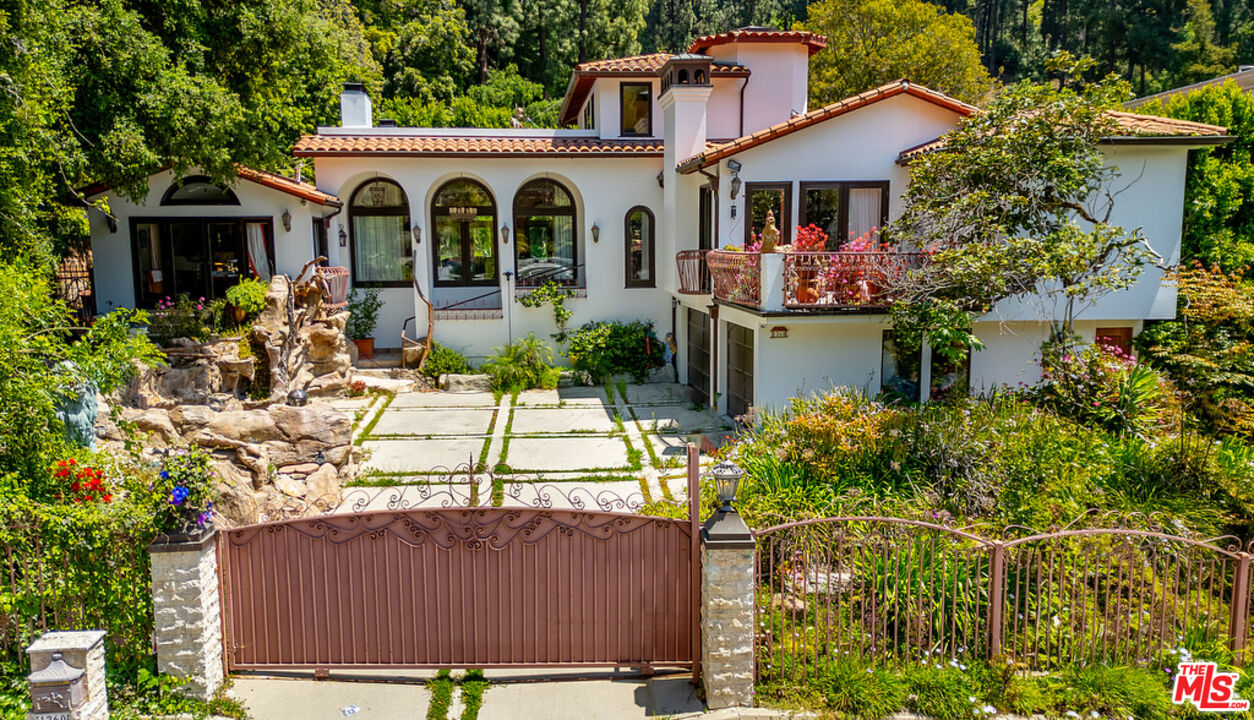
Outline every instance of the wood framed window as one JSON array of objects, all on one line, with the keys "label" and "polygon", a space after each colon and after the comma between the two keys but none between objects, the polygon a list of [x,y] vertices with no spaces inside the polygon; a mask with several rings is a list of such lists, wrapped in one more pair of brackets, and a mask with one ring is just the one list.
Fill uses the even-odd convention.
[{"label": "wood framed window", "polygon": [[361,184],[352,194],[348,205],[353,285],[360,287],[407,287],[413,280],[413,259],[408,201],[403,189],[393,180],[377,178]]},{"label": "wood framed window", "polygon": [[514,200],[515,268],[518,287],[538,287],[551,280],[563,285],[575,286],[580,275],[578,268],[578,242],[576,209],[572,194],[561,184],[552,179],[542,178],[529,182],[519,189]]},{"label": "wood framed window", "polygon": [[750,182],[745,185],[745,194],[746,200],[745,243],[746,247],[759,241],[765,225],[768,211],[774,214],[776,227],[780,230],[779,244],[790,244],[792,235],[791,214],[791,183],[772,182],[760,183]]},{"label": "wood framed window", "polygon": [[920,399],[921,349],[911,353],[904,353],[895,343],[893,330],[882,331],[880,393],[908,402],[916,402]]},{"label": "wood framed window", "polygon": [[275,273],[273,217],[167,217],[132,217],[130,225],[132,267],[136,307],[151,308],[164,298],[176,299],[182,294],[194,299],[202,297],[209,299],[224,297],[227,289],[245,278],[269,278]]},{"label": "wood framed window", "polygon": [[585,104],[582,116],[584,129],[595,129],[596,125],[596,111],[595,107],[596,99],[596,94],[590,94]]},{"label": "wood framed window", "polygon": [[882,227],[888,221],[889,181],[848,181],[844,182],[800,182],[800,226],[814,224],[829,234],[829,251],[837,251],[851,240]]},{"label": "wood framed window", "polygon": [[652,83],[624,82],[620,84],[620,135],[625,136],[652,136],[651,110],[652,106]]},{"label": "wood framed window", "polygon": [[496,203],[489,190],[474,180],[462,178],[445,183],[435,194],[431,208],[433,227],[432,247],[435,285],[442,286],[497,285],[498,271],[496,233]]},{"label": "wood framed window", "polygon": [[625,261],[626,273],[625,286],[629,288],[638,287],[655,287],[655,222],[653,213],[645,206],[637,206],[629,209],[625,219]]}]

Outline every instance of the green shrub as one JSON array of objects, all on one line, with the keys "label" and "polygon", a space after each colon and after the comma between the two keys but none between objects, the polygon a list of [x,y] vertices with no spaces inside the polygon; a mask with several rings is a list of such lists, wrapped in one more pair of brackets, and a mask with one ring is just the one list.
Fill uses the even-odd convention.
[{"label": "green shrub", "polygon": [[905,670],[904,681],[908,691],[906,706],[910,710],[937,720],[960,720],[975,717],[982,705],[976,697],[972,682],[960,669],[951,667],[916,666]]},{"label": "green shrub", "polygon": [[1070,667],[1059,678],[1062,685],[1058,695],[1063,707],[1084,716],[1094,712],[1112,720],[1123,720],[1130,717],[1140,720],[1164,720],[1172,707],[1164,676],[1147,669],[1098,665],[1085,667]]},{"label": "green shrub", "polygon": [[187,294],[181,294],[177,299],[165,298],[158,301],[148,328],[148,335],[158,346],[167,347],[176,339],[183,338],[199,342],[209,338],[223,326],[223,315],[225,308],[225,300],[207,301],[203,297],[193,301]]},{"label": "green shrub", "polygon": [[349,297],[349,306],[350,316],[346,323],[345,331],[347,336],[352,339],[364,339],[372,337],[377,324],[378,314],[383,304],[380,298],[380,290],[374,286],[364,290],[354,289]]},{"label": "green shrub", "polygon": [[614,374],[623,373],[629,374],[639,382],[645,378],[651,369],[662,366],[663,348],[653,329],[652,323],[644,321],[621,322],[617,321],[599,321],[587,323],[570,335],[568,356],[576,369],[587,371],[596,382],[603,382]]},{"label": "green shrub", "polygon": [[226,298],[232,305],[243,310],[246,314],[245,322],[249,322],[262,312],[265,308],[266,304],[265,296],[268,289],[268,284],[258,279],[248,278],[242,280],[237,284],[227,289]]},{"label": "green shrub", "polygon": [[496,349],[483,365],[483,371],[492,377],[494,390],[509,393],[537,387],[556,387],[557,371],[552,367],[553,351],[545,342],[531,334],[525,338]]},{"label": "green shrub", "polygon": [[1162,426],[1178,419],[1174,391],[1158,373],[1147,365],[1139,364],[1116,347],[1089,344],[1084,346],[1066,345],[1047,345],[1043,351],[1043,376],[1040,385],[1033,390],[1037,403],[1060,415],[1088,425],[1119,433],[1134,433],[1146,436],[1153,434]]},{"label": "green shrub", "polygon": [[879,720],[895,713],[902,709],[906,694],[905,687],[898,677],[886,670],[869,668],[866,662],[851,656],[839,658],[814,682],[822,693],[827,708],[850,720]]},{"label": "green shrub", "polygon": [[423,374],[434,379],[444,374],[463,374],[471,372],[471,367],[465,356],[461,353],[433,341],[430,353],[423,366]]}]

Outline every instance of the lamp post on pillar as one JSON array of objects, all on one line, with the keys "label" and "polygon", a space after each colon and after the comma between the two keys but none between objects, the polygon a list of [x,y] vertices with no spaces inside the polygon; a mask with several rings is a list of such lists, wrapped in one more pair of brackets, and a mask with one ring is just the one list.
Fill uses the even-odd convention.
[{"label": "lamp post on pillar", "polygon": [[712,470],[721,507],[706,521],[702,529],[701,600],[701,660],[707,705],[711,709],[752,706],[753,702],[754,600],[754,537],[733,505],[743,471],[731,461],[721,461]]}]

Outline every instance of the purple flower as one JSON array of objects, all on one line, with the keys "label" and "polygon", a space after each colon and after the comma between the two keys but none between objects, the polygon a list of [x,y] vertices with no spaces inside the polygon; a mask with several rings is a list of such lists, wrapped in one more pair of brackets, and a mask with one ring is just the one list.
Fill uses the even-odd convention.
[{"label": "purple flower", "polygon": [[179,486],[174,488],[171,493],[170,503],[173,505],[178,506],[184,502],[190,494],[187,488]]}]

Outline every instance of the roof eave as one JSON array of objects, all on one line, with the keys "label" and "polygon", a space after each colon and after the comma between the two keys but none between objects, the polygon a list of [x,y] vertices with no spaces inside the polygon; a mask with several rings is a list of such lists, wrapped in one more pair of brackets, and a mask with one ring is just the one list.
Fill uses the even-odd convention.
[{"label": "roof eave", "polygon": [[1113,145],[1165,145],[1169,146],[1204,147],[1223,145],[1236,141],[1236,136],[1228,135],[1192,136],[1183,135],[1179,136],[1119,136],[1107,137],[1100,140],[1100,144]]},{"label": "roof eave", "polygon": [[499,158],[542,158],[559,159],[582,158],[646,158],[661,157],[665,154],[662,150],[650,151],[637,150],[633,151],[562,152],[487,152],[461,151],[338,151],[306,150],[292,153],[297,157],[325,158],[384,157],[476,158],[494,159]]}]

